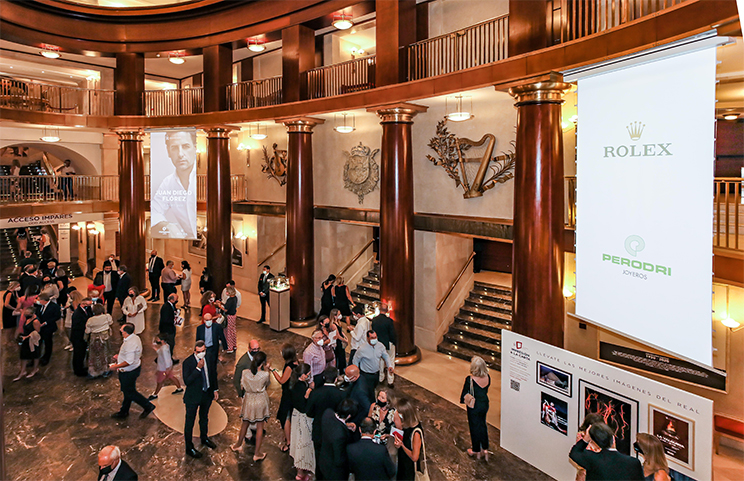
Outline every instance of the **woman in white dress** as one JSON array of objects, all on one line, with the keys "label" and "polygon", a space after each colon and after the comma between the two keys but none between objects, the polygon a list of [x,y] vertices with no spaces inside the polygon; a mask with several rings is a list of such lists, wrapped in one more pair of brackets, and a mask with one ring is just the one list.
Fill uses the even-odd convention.
[{"label": "woman in white dress", "polygon": [[260,452],[263,439],[264,424],[270,417],[269,397],[266,390],[270,383],[269,371],[271,366],[266,360],[266,354],[260,351],[254,355],[250,368],[242,371],[241,386],[245,393],[243,397],[242,407],[240,416],[242,420],[238,441],[230,447],[234,451],[240,451],[247,431],[251,424],[256,424],[256,441],[253,461],[261,461],[266,457],[266,453]]},{"label": "woman in white dress", "polygon": [[122,309],[127,321],[134,325],[134,334],[139,335],[145,328],[145,311],[148,307],[145,298],[139,294],[139,289],[135,286],[131,286],[128,291],[128,295],[124,302]]},{"label": "woman in white dress", "polygon": [[183,294],[184,304],[185,307],[190,307],[190,291],[192,284],[192,271],[190,266],[187,261],[183,260],[181,264],[182,271],[180,276],[181,278],[181,289]]}]

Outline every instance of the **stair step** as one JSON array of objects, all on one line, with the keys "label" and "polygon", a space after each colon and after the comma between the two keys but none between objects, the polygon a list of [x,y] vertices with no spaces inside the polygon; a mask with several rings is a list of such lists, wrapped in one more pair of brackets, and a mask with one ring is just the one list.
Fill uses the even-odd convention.
[{"label": "stair step", "polygon": [[365,304],[377,301],[381,300],[378,294],[375,298],[375,296],[371,294],[367,294],[359,292],[352,291],[352,296],[353,300],[357,303],[361,303]]},{"label": "stair step", "polygon": [[476,318],[481,318],[497,322],[511,322],[511,316],[510,311],[504,312],[488,309],[481,309],[468,305],[461,306],[461,308],[459,313],[466,317],[468,316]]},{"label": "stair step", "polygon": [[472,299],[477,299],[482,300],[486,302],[490,302],[500,304],[505,304],[512,305],[513,299],[511,295],[495,293],[484,290],[477,288],[473,288],[475,289],[471,290],[468,297]]},{"label": "stair step", "polygon": [[508,287],[485,283],[478,281],[474,281],[474,290],[481,290],[493,294],[498,294],[505,295],[511,298],[512,294],[512,289]]},{"label": "stair step", "polygon": [[466,316],[458,313],[455,317],[455,323],[473,328],[500,333],[502,329],[511,330],[511,323],[498,322],[485,319]]},{"label": "stair step", "polygon": [[498,332],[482,329],[472,326],[457,323],[453,323],[445,337],[446,339],[449,335],[450,338],[461,339],[471,338],[491,344],[497,347],[501,345],[501,336],[500,331]]},{"label": "stair step", "polygon": [[375,285],[379,285],[380,281],[378,277],[368,276],[364,276],[363,278],[363,282],[369,284]]},{"label": "stair step", "polygon": [[460,340],[459,336],[454,336],[449,333],[446,333],[443,340],[461,348],[466,348],[474,351],[478,353],[483,357],[500,357],[500,347],[491,343],[471,338],[464,337]]},{"label": "stair step", "polygon": [[379,293],[380,288],[379,283],[377,284],[373,284],[365,282],[360,282],[359,284],[358,282],[356,289],[367,291],[375,292]]},{"label": "stair step", "polygon": [[512,312],[512,308],[511,304],[507,304],[488,301],[483,301],[479,299],[466,298],[464,301],[464,305],[478,310],[484,312],[492,312],[505,314],[511,316]]},{"label": "stair step", "polygon": [[501,369],[501,361],[500,356],[485,356],[471,349],[464,347],[456,346],[445,340],[444,342],[440,343],[437,349],[440,352],[447,355],[469,361],[471,360],[473,356],[478,356],[483,358],[490,368],[500,371]]}]

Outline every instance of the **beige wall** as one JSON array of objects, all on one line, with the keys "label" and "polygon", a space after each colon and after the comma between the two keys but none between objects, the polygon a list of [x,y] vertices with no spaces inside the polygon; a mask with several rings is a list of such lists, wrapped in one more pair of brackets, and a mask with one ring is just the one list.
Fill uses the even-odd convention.
[{"label": "beige wall", "polygon": [[282,75],[282,54],[281,50],[276,50],[263,55],[254,57],[253,65],[254,71],[254,79],[262,79]]},{"label": "beige wall", "polygon": [[[262,125],[266,125],[268,138],[261,140],[255,140],[249,137],[248,127],[244,127],[242,131],[231,136],[231,163],[232,173],[239,174],[245,174],[246,178],[248,199],[254,201],[277,202],[285,202],[286,196],[286,185],[281,187],[276,180],[268,178],[266,173],[262,172],[262,167],[264,160],[263,147],[265,146],[269,155],[274,155],[272,146],[275,142],[279,150],[287,150],[287,135],[286,128],[280,124],[263,122]],[[239,151],[237,146],[242,143],[248,150]]]},{"label": "beige wall", "polygon": [[509,0],[435,0],[429,3],[429,38],[434,37],[461,29],[489,19],[509,13]]}]

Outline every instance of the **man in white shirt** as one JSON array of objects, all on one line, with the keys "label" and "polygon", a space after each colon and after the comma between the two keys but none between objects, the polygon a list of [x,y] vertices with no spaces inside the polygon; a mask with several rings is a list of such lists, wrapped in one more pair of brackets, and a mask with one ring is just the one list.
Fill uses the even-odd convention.
[{"label": "man in white shirt", "polygon": [[115,363],[110,365],[110,370],[114,371],[118,370],[121,389],[124,396],[120,410],[110,417],[117,419],[123,419],[128,416],[130,407],[133,401],[143,408],[143,412],[139,418],[146,418],[156,407],[136,390],[136,381],[140,374],[141,370],[141,364],[142,346],[140,338],[134,334],[134,325],[131,323],[126,323],[122,326],[120,331],[124,340],[118,354],[114,356]]},{"label": "man in white shirt", "polygon": [[167,238],[196,239],[196,195],[197,191],[196,178],[196,131],[174,131],[165,134],[166,151],[175,169],[173,173],[164,178],[152,197],[151,204],[151,233],[154,238]]},{"label": "man in white shirt", "polygon": [[239,290],[236,288],[235,281],[231,279],[226,283],[226,287],[223,290],[221,294],[221,300],[224,305],[229,297],[227,291],[227,287],[231,287],[235,288],[237,303],[237,308],[241,307],[242,300],[242,296]]},{"label": "man in white shirt", "polygon": [[371,322],[364,314],[364,307],[360,304],[356,304],[352,310],[352,315],[357,323],[351,333],[351,349],[349,359],[349,364],[352,364],[356,352],[363,343],[366,343],[366,334],[371,328]]},{"label": "man in white shirt", "polygon": [[71,165],[71,159],[66,159],[62,166],[58,167],[54,172],[60,177],[59,182],[59,187],[62,195],[65,201],[74,199],[73,188],[73,180],[72,176],[76,175],[75,169]]}]

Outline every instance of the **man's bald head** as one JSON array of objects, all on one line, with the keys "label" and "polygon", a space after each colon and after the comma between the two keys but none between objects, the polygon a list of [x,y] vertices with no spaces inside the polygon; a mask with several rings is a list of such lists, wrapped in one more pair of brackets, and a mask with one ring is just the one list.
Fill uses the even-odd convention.
[{"label": "man's bald head", "polygon": [[205,313],[203,316],[203,320],[206,321],[214,319],[211,313]]},{"label": "man's bald head", "polygon": [[359,378],[360,374],[359,368],[355,365],[350,365],[344,370],[346,377],[350,380],[348,381],[353,382],[355,381]]},{"label": "man's bald head", "polygon": [[249,342],[249,351],[253,352],[257,352],[260,351],[260,345],[258,340],[254,339]]},{"label": "man's bald head", "polygon": [[119,447],[112,445],[104,447],[99,453],[98,458],[98,463],[100,468],[105,468],[103,467],[110,466],[115,467],[118,463],[121,457],[121,453]]}]

